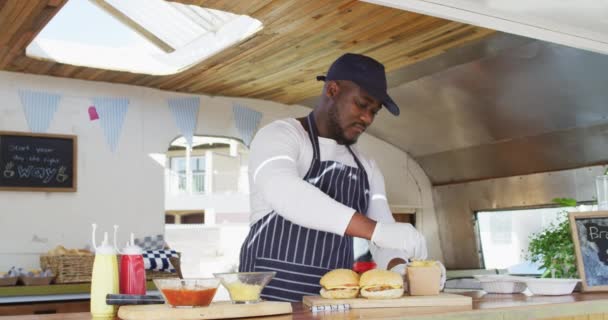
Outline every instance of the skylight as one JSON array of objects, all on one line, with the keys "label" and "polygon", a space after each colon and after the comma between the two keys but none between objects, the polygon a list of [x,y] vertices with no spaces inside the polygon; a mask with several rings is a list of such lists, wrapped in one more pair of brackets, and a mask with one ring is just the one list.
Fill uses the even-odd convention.
[{"label": "skylight", "polygon": [[262,22],[248,16],[161,0],[70,0],[66,4],[30,44],[26,49],[26,54],[30,57],[74,65],[155,75],[168,75],[182,71],[225,49],[251,36],[262,29]]}]

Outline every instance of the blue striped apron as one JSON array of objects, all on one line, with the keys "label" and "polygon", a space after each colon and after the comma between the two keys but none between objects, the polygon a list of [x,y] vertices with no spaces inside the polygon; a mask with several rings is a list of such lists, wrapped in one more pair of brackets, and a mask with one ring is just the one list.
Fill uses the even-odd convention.
[{"label": "blue striped apron", "polygon": [[[245,240],[240,253],[239,272],[266,271],[275,271],[276,275],[262,292],[262,299],[301,302],[304,295],[318,295],[320,290],[319,279],[328,271],[338,268],[352,269],[353,259],[353,238],[307,228],[291,222],[276,212],[272,211],[252,225],[249,233]],[[347,146],[358,167],[351,167],[335,161],[321,161],[317,129],[311,112],[308,117],[308,132],[314,153],[309,170],[303,179],[316,187],[337,201],[362,213],[367,213],[369,194],[369,182],[364,168],[349,146]]]}]

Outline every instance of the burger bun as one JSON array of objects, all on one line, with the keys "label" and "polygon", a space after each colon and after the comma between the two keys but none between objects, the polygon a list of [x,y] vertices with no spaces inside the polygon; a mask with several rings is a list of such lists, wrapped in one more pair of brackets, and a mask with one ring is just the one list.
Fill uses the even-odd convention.
[{"label": "burger bun", "polygon": [[371,299],[392,299],[401,297],[404,292],[404,282],[402,277],[399,273],[391,271],[378,269],[373,269],[362,274],[360,278],[361,296]]},{"label": "burger bun", "polygon": [[361,296],[362,296],[369,299],[394,299],[403,296],[404,292],[404,288],[402,286],[401,288],[391,289],[379,291],[369,291],[366,289],[361,289]]},{"label": "burger bun", "polygon": [[326,289],[330,289],[350,287],[359,287],[359,274],[349,269],[335,269],[326,273],[320,280],[320,285]]},{"label": "burger bun", "polygon": [[320,284],[322,287],[320,293],[323,298],[334,299],[345,299],[356,298],[359,293],[359,274],[349,269],[336,269],[326,273],[320,280]]},{"label": "burger bun", "polygon": [[358,288],[348,289],[339,289],[327,290],[323,287],[320,292],[320,293],[323,298],[332,299],[348,299],[355,298],[357,297],[359,292]]}]

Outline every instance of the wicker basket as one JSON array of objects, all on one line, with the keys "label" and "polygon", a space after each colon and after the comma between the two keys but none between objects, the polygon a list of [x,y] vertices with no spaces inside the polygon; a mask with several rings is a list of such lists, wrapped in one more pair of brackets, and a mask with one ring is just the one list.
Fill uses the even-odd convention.
[{"label": "wicker basket", "polygon": [[40,265],[43,270],[47,269],[51,269],[54,275],[56,276],[55,283],[59,284],[66,283],[73,283],[90,282],[91,278],[94,259],[94,255],[57,255],[53,256],[43,255],[40,258]]},{"label": "wicker basket", "polygon": [[0,277],[0,287],[3,286],[12,286],[16,285],[17,281],[18,281],[18,277]]},{"label": "wicker basket", "polygon": [[[54,275],[56,276],[55,283],[59,284],[66,283],[73,283],[90,282],[91,280],[94,259],[95,255],[84,255],[80,256],[76,255],[62,255],[54,256],[42,255],[40,258],[40,263],[42,270],[51,269]],[[176,270],[176,273],[146,270],[146,279],[149,280],[160,278],[168,278],[181,277],[180,258],[178,257],[174,257],[169,260]],[[118,261],[120,265],[120,259],[118,256]]]},{"label": "wicker basket", "polygon": [[54,277],[55,276],[47,277],[32,277],[20,276],[19,279],[19,283],[20,283],[27,286],[37,286],[48,285],[53,281]]}]

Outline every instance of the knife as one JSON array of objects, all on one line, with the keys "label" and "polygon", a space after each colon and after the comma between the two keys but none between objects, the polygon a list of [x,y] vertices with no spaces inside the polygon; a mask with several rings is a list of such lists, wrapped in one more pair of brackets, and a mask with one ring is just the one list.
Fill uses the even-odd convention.
[{"label": "knife", "polygon": [[164,304],[164,300],[161,296],[155,295],[140,295],[118,294],[106,294],[106,304],[111,305],[134,305],[157,304]]}]

